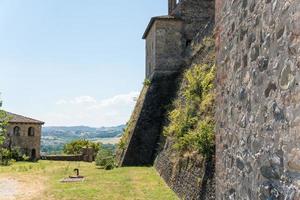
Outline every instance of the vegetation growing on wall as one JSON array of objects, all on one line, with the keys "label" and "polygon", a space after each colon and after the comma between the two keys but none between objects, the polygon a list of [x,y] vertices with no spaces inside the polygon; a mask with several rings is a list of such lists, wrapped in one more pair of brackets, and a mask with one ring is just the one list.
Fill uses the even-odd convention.
[{"label": "vegetation growing on wall", "polygon": [[145,79],[143,83],[144,86],[150,86],[151,85],[151,81],[149,79]]},{"label": "vegetation growing on wall", "polygon": [[121,138],[118,144],[118,148],[122,150],[124,150],[126,147],[127,141],[128,143],[129,132],[130,122],[128,122],[125,129],[124,130]]},{"label": "vegetation growing on wall", "polygon": [[202,62],[194,65],[184,73],[183,79],[178,98],[174,101],[173,108],[169,111],[168,116],[169,124],[164,129],[164,135],[174,138],[174,148],[180,151],[198,151],[206,156],[211,155],[214,150],[214,131],[215,123],[213,118],[214,112],[214,102],[215,96],[214,89],[215,69],[213,45],[214,43],[212,38],[205,38],[203,44],[203,50],[209,50],[208,53]]}]

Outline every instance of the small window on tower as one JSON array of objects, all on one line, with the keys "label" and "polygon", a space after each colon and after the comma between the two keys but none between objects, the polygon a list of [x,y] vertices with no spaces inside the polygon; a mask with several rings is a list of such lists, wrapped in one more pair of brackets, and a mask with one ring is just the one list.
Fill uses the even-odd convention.
[{"label": "small window on tower", "polygon": [[35,135],[35,131],[33,127],[30,127],[28,130],[28,136],[34,137],[33,136]]},{"label": "small window on tower", "polygon": [[20,127],[16,126],[15,128],[14,126],[13,135],[16,136],[20,136]]}]

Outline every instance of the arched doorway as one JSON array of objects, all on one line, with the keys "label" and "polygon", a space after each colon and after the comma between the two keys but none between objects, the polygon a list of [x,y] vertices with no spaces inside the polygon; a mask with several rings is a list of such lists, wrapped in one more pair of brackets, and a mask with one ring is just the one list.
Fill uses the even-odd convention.
[{"label": "arched doorway", "polygon": [[33,149],[31,151],[31,158],[30,156],[31,161],[35,161],[36,159],[36,151],[37,150]]}]

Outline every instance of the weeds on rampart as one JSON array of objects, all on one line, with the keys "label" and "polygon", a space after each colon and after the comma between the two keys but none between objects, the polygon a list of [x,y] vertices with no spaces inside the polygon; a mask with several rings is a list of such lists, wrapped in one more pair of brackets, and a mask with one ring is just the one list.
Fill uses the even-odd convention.
[{"label": "weeds on rampart", "polygon": [[[180,151],[192,151],[196,150],[207,156],[211,155],[214,149],[214,132],[215,122],[213,118],[214,114],[214,101],[215,103],[214,82],[216,71],[214,61],[215,57],[212,49],[208,54],[203,62],[195,65],[185,71],[180,91],[179,96],[173,103],[173,108],[168,113],[168,125],[164,127],[164,135],[170,137],[174,138],[175,141],[174,148]],[[209,38],[206,38],[204,44],[211,44]]]}]

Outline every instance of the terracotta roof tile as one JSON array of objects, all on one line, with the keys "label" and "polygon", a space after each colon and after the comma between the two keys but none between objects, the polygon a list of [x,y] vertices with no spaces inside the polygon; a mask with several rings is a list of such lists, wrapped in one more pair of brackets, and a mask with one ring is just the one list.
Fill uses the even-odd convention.
[{"label": "terracotta roof tile", "polygon": [[26,123],[39,124],[43,125],[44,123],[44,122],[37,120],[31,118],[16,114],[9,112],[5,112],[8,114],[9,118],[12,118],[9,121],[9,123]]}]

